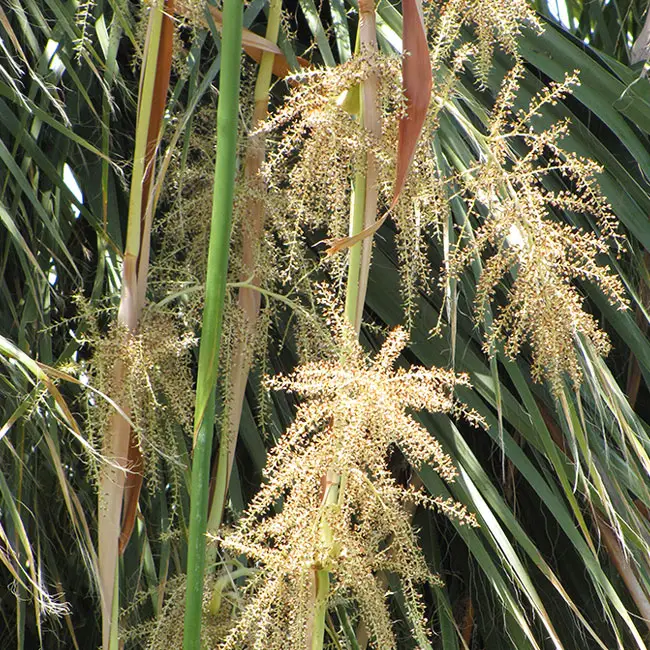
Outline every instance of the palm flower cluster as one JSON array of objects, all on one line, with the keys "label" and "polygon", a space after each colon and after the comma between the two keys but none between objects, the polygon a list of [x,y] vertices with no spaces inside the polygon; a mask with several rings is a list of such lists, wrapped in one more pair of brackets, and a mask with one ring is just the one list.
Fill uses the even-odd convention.
[{"label": "palm flower cluster", "polygon": [[[426,627],[416,585],[439,581],[424,561],[410,520],[409,509],[418,504],[475,527],[476,521],[459,502],[428,495],[409,485],[400,485],[387,465],[391,449],[397,445],[415,470],[428,462],[446,481],[453,481],[457,471],[439,443],[407,411],[411,409],[462,416],[475,425],[480,423],[480,417],[453,398],[455,386],[468,386],[468,376],[441,369],[393,368],[408,339],[403,328],[393,330],[374,359],[367,358],[345,321],[336,315],[332,320],[339,355],[336,360],[305,363],[291,375],[274,377],[269,383],[272,388],[289,391],[303,398],[295,419],[271,453],[266,470],[267,480],[234,530],[223,536],[223,547],[236,554],[243,553],[258,566],[258,573],[247,585],[248,600],[237,622],[223,644],[223,648],[304,649],[308,633],[314,574],[322,568],[330,572],[332,582],[330,598],[336,602],[354,601],[376,647],[388,650],[396,647],[386,600],[386,590],[378,574],[386,571],[399,576],[413,616],[412,627],[426,637]],[[336,489],[335,499],[324,499],[328,490]],[[341,477],[337,487],[329,482],[334,475]]]},{"label": "palm flower cluster", "polygon": [[[163,312],[147,311],[142,320],[139,333],[134,334],[121,327],[114,326],[105,336],[100,334],[96,321],[89,314],[86,321],[90,326],[85,336],[85,342],[94,349],[92,360],[80,366],[79,371],[96,391],[87,394],[87,433],[94,447],[101,450],[103,438],[110,429],[110,421],[115,407],[102,396],[109,396],[114,404],[126,405],[144,463],[143,471],[152,490],[162,487],[162,467],[166,466],[172,478],[170,482],[174,492],[179,488],[183,468],[179,459],[184,450],[179,432],[190,433],[192,429],[191,412],[193,393],[189,362],[189,351],[194,344],[194,338],[179,332],[174,320]],[[119,387],[114,386],[114,367],[121,362],[124,368],[123,380]],[[89,461],[94,464],[96,460],[92,456]]]},{"label": "palm flower cluster", "polygon": [[199,110],[194,116],[192,131],[188,141],[187,152],[188,164],[184,164],[181,150],[172,157],[165,187],[165,198],[170,201],[170,209],[154,223],[155,234],[160,241],[156,256],[152,261],[148,285],[153,298],[186,293],[177,309],[177,315],[183,318],[187,327],[198,327],[201,319],[211,212],[214,165],[214,145],[215,129],[213,115],[214,108]]},{"label": "palm flower cluster", "polygon": [[460,38],[462,30],[471,25],[477,35],[474,43],[476,75],[480,83],[485,84],[492,66],[494,46],[498,45],[504,51],[515,59],[519,59],[517,43],[518,38],[524,26],[539,32],[543,28],[534,11],[526,0],[448,0],[439,10],[434,3],[427,3],[428,23],[432,32],[433,54],[434,62],[447,57],[450,51]]},{"label": "palm flower cluster", "polygon": [[[506,290],[505,303],[497,313],[487,334],[484,348],[492,354],[497,341],[502,341],[507,355],[513,358],[527,341],[532,347],[532,372],[536,379],[546,378],[556,394],[562,389],[564,373],[578,386],[582,375],[576,349],[576,339],[581,336],[590,341],[599,353],[606,355],[610,347],[606,334],[600,330],[594,317],[583,309],[583,300],[574,284],[577,279],[595,283],[612,303],[624,309],[627,304],[622,283],[609,268],[599,265],[598,256],[609,251],[611,245],[620,251],[623,244],[621,235],[616,232],[616,220],[596,181],[600,168],[594,162],[562,149],[559,143],[569,127],[566,120],[536,132],[532,123],[543,105],[557,103],[578,81],[575,74],[567,76],[564,82],[551,85],[532,99],[528,108],[512,114],[511,108],[517,92],[521,68],[517,65],[503,81],[485,141],[487,154],[476,167],[458,177],[472,216],[476,217],[480,225],[464,237],[464,244],[450,256],[450,275],[457,275],[477,254],[487,256],[477,287],[475,303],[479,316],[484,317],[489,305],[495,300],[498,286],[505,276],[512,272],[513,282]],[[589,231],[561,223],[554,218],[554,209],[585,215],[596,224],[598,231]],[[564,179],[564,186],[555,190],[549,181],[551,174]],[[514,148],[523,142],[526,148],[525,155],[515,155]]]},{"label": "palm flower cluster", "polygon": [[[154,618],[142,617],[141,612],[146,611],[147,601],[159,597],[158,589],[142,589],[122,612],[124,625],[120,640],[127,647],[145,648],[149,650],[166,650],[183,647],[183,622],[185,611],[185,601],[187,584],[185,575],[180,574],[169,578],[164,585],[164,599],[161,615]],[[220,594],[225,590],[224,585],[220,585],[212,574],[204,579],[204,613],[201,629],[201,638],[202,648],[214,648],[229,630],[229,622],[222,617],[211,615],[210,611],[215,591]]]},{"label": "palm flower cluster", "polygon": [[[376,156],[378,168],[378,192],[385,201],[389,198],[393,183],[399,119],[404,111],[399,58],[367,51],[336,67],[312,70],[292,76],[293,87],[284,103],[267,121],[261,129],[268,134],[269,150],[262,172],[268,193],[265,200],[268,227],[282,241],[284,259],[282,280],[293,279],[303,271],[304,231],[320,231],[333,239],[348,235],[350,212],[351,182],[356,172],[364,168],[366,155],[370,149]],[[366,131],[358,118],[359,104],[359,86],[372,75],[378,79],[378,113],[381,117],[381,134],[379,138]],[[346,259],[334,257],[333,271],[336,276],[343,277]]]}]

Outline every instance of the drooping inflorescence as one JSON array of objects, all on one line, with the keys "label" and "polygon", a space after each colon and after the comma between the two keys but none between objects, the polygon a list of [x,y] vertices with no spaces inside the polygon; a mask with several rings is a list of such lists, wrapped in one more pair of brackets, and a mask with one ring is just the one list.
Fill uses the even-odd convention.
[{"label": "drooping inflorescence", "polygon": [[[562,83],[551,84],[532,99],[528,108],[511,113],[522,70],[517,65],[503,81],[485,140],[485,154],[475,167],[456,175],[471,218],[476,218],[478,226],[461,237],[460,245],[450,256],[448,273],[457,277],[472,260],[481,255],[485,261],[477,284],[475,303],[477,317],[483,321],[489,308],[494,307],[494,318],[486,333],[485,349],[491,355],[499,341],[509,357],[516,357],[524,343],[530,343],[532,351],[532,372],[535,379],[547,379],[556,395],[561,390],[565,372],[575,385],[579,385],[582,375],[577,351],[578,335],[587,338],[601,355],[609,352],[609,343],[593,316],[585,311],[574,281],[581,280],[597,285],[613,304],[625,309],[627,303],[623,286],[611,269],[599,263],[598,256],[607,253],[612,246],[620,252],[624,241],[616,229],[616,220],[596,181],[600,169],[597,164],[562,148],[561,141],[568,131],[568,122],[562,121],[544,129],[535,129],[534,120],[543,105],[556,103],[578,83],[577,74],[568,75]],[[584,215],[593,220],[598,231],[590,231],[561,222],[555,216],[557,210]],[[513,281],[505,286],[503,303],[497,299],[498,287],[510,273]],[[549,180],[551,175],[565,184],[556,189]],[[523,143],[525,152],[515,153],[515,148]]]}]

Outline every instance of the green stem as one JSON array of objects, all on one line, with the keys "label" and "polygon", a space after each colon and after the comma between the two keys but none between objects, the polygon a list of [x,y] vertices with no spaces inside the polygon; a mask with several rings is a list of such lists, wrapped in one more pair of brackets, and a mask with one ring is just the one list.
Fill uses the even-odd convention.
[{"label": "green stem", "polygon": [[[215,413],[215,392],[225,296],[232,214],[236,160],[242,27],[242,0],[224,0],[223,17],[222,57],[217,118],[217,152],[214,182],[213,206],[207,267],[205,303],[199,357],[194,425],[195,441],[192,468],[187,577],[186,605],[183,650],[200,650],[205,550],[205,536],[207,520],[210,464]],[[227,447],[227,440],[221,440],[220,447]]]},{"label": "green stem", "polygon": [[311,640],[311,650],[322,650],[325,631],[325,620],[328,606],[329,586],[330,588],[329,571],[326,569],[316,571],[316,584],[317,586],[313,628],[313,632]]},{"label": "green stem", "polygon": [[254,575],[254,569],[243,567],[221,576],[217,581],[213,589],[212,597],[210,601],[209,608],[211,615],[216,617],[219,613],[221,606],[222,598],[224,589],[230,584],[234,584],[234,581],[240,577]]},{"label": "green stem", "polygon": [[[329,570],[326,566],[315,571],[316,594],[314,606],[311,642],[311,650],[322,650],[323,646],[328,606],[330,582]],[[326,489],[322,506],[323,511],[337,506],[339,501],[341,482],[341,476],[333,470],[328,470],[326,478]],[[320,531],[321,542],[324,548],[332,550],[334,539],[333,532],[325,516],[321,514]],[[324,561],[329,565],[329,555]]]},{"label": "green stem", "polygon": [[[263,52],[259,68],[254,91],[254,102],[263,104],[265,108],[265,113],[268,105],[273,66],[275,55],[268,52]],[[281,12],[282,4],[281,0],[270,0],[267,28],[266,27],[265,38],[272,43],[277,43],[279,32],[282,13]]]},{"label": "green stem", "polygon": [[350,621],[346,610],[343,605],[339,605],[336,609],[339,620],[340,620],[349,645],[352,650],[361,650],[361,649],[357,640],[355,632]]},{"label": "green stem", "polygon": [[[208,518],[207,531],[216,532],[220,527],[225,506],[232,461],[238,432],[238,418],[233,427],[224,425],[224,429],[230,437],[229,445],[221,444],[218,457],[212,506]],[[255,124],[262,121],[268,113],[268,106],[274,58],[274,54],[267,52],[263,52],[257,76],[254,92],[255,111],[254,120]],[[270,4],[266,34],[266,39],[273,43],[277,43],[281,19],[281,0],[271,0]],[[264,141],[258,139],[250,141],[251,149],[248,154],[251,159],[246,161],[246,170],[248,174],[252,159],[255,168],[253,172],[256,176],[263,159]],[[235,396],[240,401],[239,405],[232,404],[231,408],[240,410],[244,394]],[[256,215],[259,220],[259,231],[263,226],[263,213]],[[240,289],[247,290],[248,284],[242,284]],[[255,270],[254,266],[249,270],[254,277]],[[260,242],[254,241],[252,246],[258,246]],[[262,233],[254,233],[261,239]],[[247,314],[247,318],[253,318],[253,314]],[[254,322],[249,325],[254,328]],[[214,560],[214,553],[210,559]],[[246,263],[246,254],[243,261]],[[256,213],[252,208],[251,213]]]},{"label": "green stem", "polygon": [[[351,246],[349,257],[349,264],[346,291],[345,314],[347,320],[354,326],[357,319],[357,303],[358,299],[361,259],[361,241]],[[351,200],[352,206],[350,224],[350,237],[358,234],[363,228],[363,224],[365,200],[365,188],[366,184],[365,174],[361,172],[356,172],[354,181]]]},{"label": "green stem", "polygon": [[[120,515],[123,503],[125,478],[130,432],[130,427],[123,415],[115,413],[111,418],[108,432],[104,438],[102,453],[104,457],[110,459],[111,464],[102,467],[99,480],[100,506],[98,520],[98,538],[99,574],[102,596],[102,648],[106,650],[116,643],[118,632],[116,621],[115,608],[119,611],[119,572],[118,543],[121,527]],[[138,294],[137,259],[141,252],[142,231],[141,227],[143,184],[147,139],[154,95],[154,90],[164,15],[163,7],[161,3],[152,7],[148,26],[138,108],[125,249],[123,260],[122,283],[118,322],[134,332],[140,315],[139,308],[143,301]],[[122,364],[118,363],[114,367],[113,386],[118,393],[124,380]],[[129,405],[123,404],[125,415],[129,418]]]}]

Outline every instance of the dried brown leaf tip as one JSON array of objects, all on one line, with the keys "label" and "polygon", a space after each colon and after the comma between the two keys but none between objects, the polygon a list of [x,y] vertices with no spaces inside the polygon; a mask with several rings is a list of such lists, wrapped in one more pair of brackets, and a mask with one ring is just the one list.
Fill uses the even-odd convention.
[{"label": "dried brown leaf tip", "polygon": [[[477,218],[480,224],[451,257],[449,271],[454,276],[479,254],[486,259],[477,287],[475,305],[481,319],[491,304],[497,312],[485,341],[486,352],[493,353],[497,342],[502,342],[507,355],[514,358],[525,343],[531,344],[532,370],[535,379],[547,379],[556,395],[563,390],[565,375],[577,386],[581,382],[582,374],[577,348],[581,337],[589,341],[600,354],[606,355],[610,348],[608,337],[598,326],[596,319],[583,309],[583,299],[574,283],[578,280],[596,284],[614,306],[625,310],[627,303],[624,287],[616,274],[598,259],[613,250],[621,252],[624,242],[622,235],[616,231],[616,218],[597,184],[597,176],[602,170],[596,163],[561,148],[561,141],[568,131],[568,122],[562,121],[540,131],[534,130],[533,123],[543,105],[558,103],[578,82],[576,74],[568,75],[562,83],[552,84],[533,98],[527,109],[513,112],[512,107],[518,90],[521,67],[517,65],[503,81],[485,141],[486,154],[474,168],[458,177],[472,217]],[[582,215],[595,224],[592,231],[558,222],[554,215],[555,210]],[[514,148],[523,146],[527,149],[525,155],[515,155]],[[504,287],[502,281],[509,276],[513,281]],[[500,288],[505,289],[505,301],[500,300]],[[565,185],[556,190],[558,176]]]},{"label": "dried brown leaf tip", "polygon": [[[223,648],[303,649],[306,645],[314,572],[324,568],[331,573],[330,603],[355,602],[376,647],[388,650],[396,646],[380,572],[387,571],[399,576],[411,611],[414,634],[427,636],[426,627],[416,585],[439,581],[424,561],[409,516],[414,503],[476,527],[476,519],[461,504],[399,483],[388,465],[389,451],[397,445],[415,469],[429,463],[446,481],[453,481],[457,470],[437,440],[410,415],[412,409],[463,417],[473,424],[481,424],[480,417],[454,398],[455,387],[469,385],[468,376],[437,368],[395,368],[396,361],[407,343],[407,334],[401,327],[392,331],[374,359],[366,355],[343,319],[335,314],[330,320],[338,347],[337,359],[303,364],[292,374],[271,379],[272,388],[291,392],[303,399],[294,420],[271,453],[266,470],[266,482],[235,529],[224,537],[223,546],[235,554],[243,553],[259,567],[258,575],[247,586],[247,602]],[[323,506],[323,476],[340,476],[337,502]],[[320,534],[325,521],[332,535]]]}]

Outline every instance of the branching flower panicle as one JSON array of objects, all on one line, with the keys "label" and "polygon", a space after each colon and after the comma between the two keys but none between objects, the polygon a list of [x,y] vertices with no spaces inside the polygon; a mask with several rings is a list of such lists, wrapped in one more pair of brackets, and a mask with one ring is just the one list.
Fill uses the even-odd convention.
[{"label": "branching flower panicle", "polygon": [[[416,503],[473,526],[476,519],[458,502],[429,496],[412,487],[401,486],[387,466],[390,449],[397,445],[415,469],[430,463],[446,481],[453,481],[457,471],[439,443],[408,412],[412,409],[462,416],[474,424],[482,423],[478,415],[454,399],[455,386],[468,386],[468,376],[443,369],[393,368],[408,339],[403,328],[394,329],[375,358],[368,358],[355,340],[354,333],[340,316],[330,318],[338,345],[337,360],[306,363],[290,375],[271,378],[270,387],[291,392],[302,398],[295,419],[270,455],[266,470],[267,480],[234,530],[225,536],[223,546],[236,554],[244,553],[259,566],[259,576],[248,585],[249,601],[222,648],[296,649],[305,647],[311,588],[315,571],[326,568],[332,578],[331,599],[354,599],[377,647],[388,650],[396,647],[384,589],[376,574],[384,570],[399,574],[416,617],[412,624],[426,635],[416,584],[437,581],[423,558],[409,518],[409,505]],[[323,506],[323,491],[327,489],[328,470],[340,474],[342,483],[337,503]],[[327,544],[319,530],[325,520],[333,533]],[[282,510],[273,511],[282,501]]]},{"label": "branching flower panicle", "polygon": [[[268,133],[269,150],[263,173],[268,192],[266,208],[270,229],[280,237],[285,247],[284,280],[298,273],[305,228],[324,231],[327,237],[338,238],[348,235],[351,187],[355,172],[362,170],[366,152],[370,149],[374,152],[378,163],[379,191],[385,200],[390,194],[394,172],[394,152],[396,148],[399,118],[404,109],[400,78],[400,59],[376,53],[363,53],[340,66],[307,71],[294,77],[295,84],[282,107],[269,118],[262,130]],[[377,76],[379,111],[381,117],[381,136],[378,140],[365,130],[358,118],[359,86],[371,75]],[[343,277],[346,256],[329,257],[329,265],[336,277]]]},{"label": "branching flower panicle", "polygon": [[[525,26],[541,33],[542,27],[534,12],[525,0],[450,0],[440,7],[433,2],[424,5],[429,30],[430,56],[434,85],[428,115],[406,186],[392,216],[397,228],[396,244],[398,251],[402,293],[407,325],[411,325],[417,306],[418,291],[430,292],[435,284],[428,254],[429,234],[441,234],[449,211],[447,186],[449,181],[445,163],[434,150],[433,143],[437,137],[440,115],[455,96],[465,67],[473,63],[473,68],[480,85],[486,85],[492,64],[494,47],[497,46],[518,61],[517,39]],[[467,25],[475,28],[476,38],[468,42],[460,34]]]},{"label": "branching flower panicle", "polygon": [[476,33],[476,74],[480,83],[485,84],[492,65],[494,47],[497,45],[515,59],[519,59],[517,43],[522,28],[527,27],[538,32],[542,32],[542,26],[534,11],[526,0],[448,0],[439,11],[433,2],[429,10],[429,23],[433,32],[432,41],[435,60],[440,60],[447,57],[460,35],[462,29],[467,25],[474,26]]},{"label": "branching flower panicle", "polygon": [[[563,83],[553,84],[533,99],[528,109],[512,114],[511,108],[517,92],[521,68],[517,65],[504,80],[495,107],[486,141],[487,155],[476,167],[458,177],[472,215],[478,218],[480,224],[451,257],[448,272],[455,277],[478,254],[488,255],[477,286],[475,305],[480,317],[496,298],[497,288],[505,276],[512,272],[514,280],[507,290],[506,303],[498,312],[486,337],[485,348],[491,354],[497,341],[503,341],[507,356],[514,357],[526,341],[532,348],[532,372],[536,379],[547,378],[556,393],[562,389],[563,374],[567,374],[576,386],[582,375],[575,345],[576,336],[582,336],[590,340],[600,354],[606,355],[609,350],[608,337],[599,328],[593,316],[584,311],[582,299],[573,283],[580,279],[596,284],[612,303],[624,309],[627,304],[623,287],[616,274],[598,263],[598,256],[609,251],[611,245],[620,251],[623,245],[622,237],[616,230],[616,220],[607,201],[598,188],[596,176],[601,170],[594,162],[562,149],[560,142],[569,127],[565,120],[537,133],[532,124],[543,105],[556,103],[578,83],[576,74],[568,75]],[[556,221],[554,209],[585,215],[596,223],[597,231],[590,232]],[[564,179],[566,189],[554,190],[548,180],[551,173]],[[512,148],[523,143],[526,148],[525,155],[515,155]]]}]

